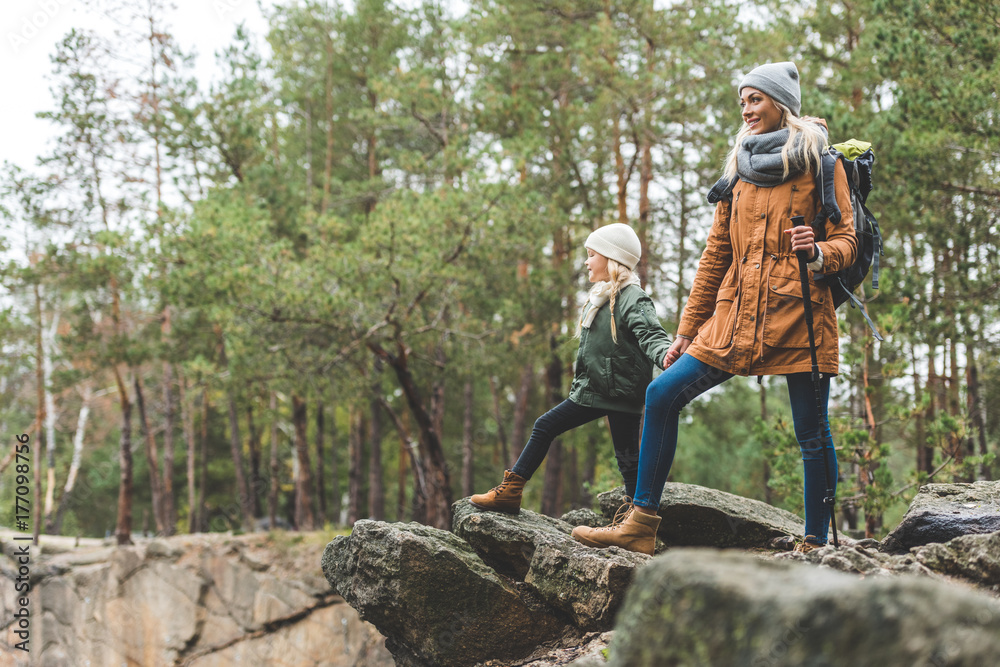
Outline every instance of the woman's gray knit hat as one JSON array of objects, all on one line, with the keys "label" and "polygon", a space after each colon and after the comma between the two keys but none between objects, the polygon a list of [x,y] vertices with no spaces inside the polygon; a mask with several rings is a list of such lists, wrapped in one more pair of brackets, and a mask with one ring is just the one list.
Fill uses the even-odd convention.
[{"label": "woman's gray knit hat", "polygon": [[633,271],[640,260],[642,252],[640,240],[634,230],[626,224],[620,223],[612,223],[599,228],[590,234],[585,243],[585,247],[608,258],[616,261]]},{"label": "woman's gray knit hat", "polygon": [[743,88],[749,87],[759,90],[789,108],[798,117],[801,109],[799,74],[796,65],[791,61],[759,65],[743,78],[738,87],[738,94],[742,94]]}]

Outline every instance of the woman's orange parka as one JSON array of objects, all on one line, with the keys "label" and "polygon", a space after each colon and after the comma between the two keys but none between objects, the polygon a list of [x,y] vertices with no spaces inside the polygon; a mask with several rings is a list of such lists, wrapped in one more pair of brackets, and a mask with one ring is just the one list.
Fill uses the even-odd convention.
[{"label": "woman's orange parka", "polygon": [[[784,374],[812,371],[809,344],[804,314],[798,261],[791,249],[790,235],[783,232],[794,226],[790,218],[801,214],[807,224],[814,220],[820,203],[814,175],[807,171],[775,187],[761,187],[739,180],[733,189],[731,202],[719,201],[711,231],[677,333],[694,339],[686,353],[716,368],[741,376]],[[842,215],[838,225],[826,220],[826,240],[818,243],[825,259],[820,273],[833,273],[855,261],[856,243],[848,184],[845,170],[838,160],[835,175],[835,193]],[[829,288],[821,281],[816,283],[810,270],[810,287],[819,370],[832,376],[838,373],[839,352],[836,314]]]}]

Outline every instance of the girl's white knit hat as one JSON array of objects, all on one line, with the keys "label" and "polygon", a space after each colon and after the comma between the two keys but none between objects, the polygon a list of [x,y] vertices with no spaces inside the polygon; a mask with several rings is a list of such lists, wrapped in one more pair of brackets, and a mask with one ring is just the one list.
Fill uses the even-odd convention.
[{"label": "girl's white knit hat", "polygon": [[641,258],[642,250],[640,240],[632,228],[622,223],[613,223],[599,228],[590,234],[585,243],[585,247],[610,259],[617,261],[633,271]]}]

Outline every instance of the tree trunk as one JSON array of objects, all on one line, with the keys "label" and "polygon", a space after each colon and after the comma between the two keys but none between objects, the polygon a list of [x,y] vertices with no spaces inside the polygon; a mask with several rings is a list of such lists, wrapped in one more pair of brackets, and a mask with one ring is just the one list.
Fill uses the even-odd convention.
[{"label": "tree trunk", "polygon": [[[928,350],[928,373],[926,390],[929,400],[925,411],[927,424],[932,425],[936,418],[936,406],[938,399],[938,376],[936,368],[936,346],[931,345]],[[932,473],[934,469],[934,447],[924,442],[918,443],[922,450],[919,460],[920,464],[918,472]]]},{"label": "tree trunk", "polygon": [[[493,405],[494,416],[497,426],[497,444],[499,447],[499,453],[494,455],[499,458],[499,462],[506,468],[514,464],[510,459],[509,446],[501,408],[501,400],[495,377],[491,376],[489,379],[489,383]],[[471,471],[470,474],[470,483],[474,483],[471,480]],[[463,489],[467,491],[464,486],[464,478],[463,481]],[[470,472],[472,463],[470,461]]]},{"label": "tree trunk", "polygon": [[367,344],[371,350],[390,365],[395,373],[411,413],[417,424],[421,454],[421,461],[424,467],[427,493],[427,525],[445,530],[450,530],[452,495],[447,464],[438,434],[434,429],[432,416],[426,407],[419,390],[415,383],[408,365],[407,349],[401,341],[396,340],[398,353],[394,356],[372,340]]},{"label": "tree trunk", "polygon": [[[865,346],[862,367],[862,396],[864,408],[864,420],[868,436],[866,451],[859,474],[859,479],[864,479],[864,487],[876,480],[876,473],[881,463],[877,454],[880,448],[880,439],[878,429],[878,425],[872,400],[873,388],[870,382],[872,340],[868,340]],[[867,538],[875,538],[880,530],[882,522],[882,513],[875,511],[865,511],[865,529]],[[864,328],[859,322],[859,328]],[[861,333],[866,336],[868,332]]]},{"label": "tree trunk", "polygon": [[139,412],[141,437],[144,439],[150,483],[150,487],[153,517],[156,530],[158,536],[166,534],[166,524],[164,516],[163,500],[158,462],[158,454],[155,437],[151,430],[145,404],[144,393],[140,377],[137,372],[134,377],[134,387],[136,394],[136,402]]},{"label": "tree trunk", "polygon": [[339,449],[338,443],[339,441],[336,417],[336,411],[334,408],[331,412],[331,419],[329,420],[331,445],[331,453],[329,458],[330,464],[330,476],[331,480],[330,484],[332,497],[331,512],[334,523],[338,525],[342,525],[342,502],[340,481],[339,474],[339,459],[338,455]]},{"label": "tree trunk", "polygon": [[[976,447],[974,443],[978,443],[978,455],[985,457],[988,453],[986,422],[981,395],[981,389],[976,358],[976,342],[970,335],[967,344],[967,363],[966,372],[967,394],[967,409],[971,420],[970,451],[976,452]],[[989,467],[985,462],[979,465],[977,476],[979,480],[990,480]]]},{"label": "tree trunk", "polygon": [[326,484],[324,469],[324,411],[322,399],[316,400],[316,454],[317,462],[316,466],[317,476],[316,487],[318,512],[317,525],[320,526],[324,525],[327,519],[326,513],[327,509],[325,488]]},{"label": "tree trunk", "polygon": [[[550,516],[558,516],[562,514],[562,447],[561,438],[557,438],[552,444],[546,457],[544,480],[542,492],[542,501],[541,512]],[[561,383],[563,370],[561,361],[556,354],[557,342],[553,336],[550,341],[552,353],[551,359],[546,371],[547,396],[551,405],[557,405],[562,399]]]},{"label": "tree trunk", "polygon": [[131,450],[131,405],[124,382],[119,369],[115,366],[114,373],[118,388],[122,417],[119,452],[120,466],[119,490],[117,508],[116,531],[116,539],[118,546],[131,545],[133,490],[133,464]]},{"label": "tree trunk", "polygon": [[[56,426],[57,417],[55,403],[51,388],[52,382],[53,364],[52,359],[54,344],[60,318],[57,310],[53,315],[49,329],[45,331],[39,319],[39,326],[43,332],[42,349],[42,358],[44,397],[45,406],[44,413],[45,418],[46,488],[43,512],[45,525],[51,532],[53,520],[55,486],[56,486],[55,467]],[[37,316],[41,317],[40,309]]]},{"label": "tree trunk", "polygon": [[260,501],[260,492],[262,485],[262,478],[260,473],[261,459],[261,449],[260,436],[256,428],[253,418],[253,410],[252,403],[247,404],[247,422],[249,434],[249,442],[250,473],[249,486],[253,516],[260,517],[262,513]]},{"label": "tree trunk", "polygon": [[[238,500],[241,516],[241,522],[245,530],[249,532],[253,529],[253,506],[244,468],[242,449],[238,420],[238,414],[235,390],[232,385],[234,380],[230,374],[227,393],[230,434],[231,455],[233,460],[237,486]],[[229,367],[224,338],[220,327],[216,324],[215,331],[218,340],[219,364],[225,371],[229,372]]]},{"label": "tree trunk", "polygon": [[504,464],[509,466],[514,464],[522,452],[527,441],[528,419],[527,414],[528,400],[534,377],[534,370],[531,363],[526,363],[522,368],[519,387],[515,400],[511,440],[512,446],[511,458]]},{"label": "tree trunk", "polygon": [[353,405],[350,410],[349,453],[349,472],[348,507],[347,524],[352,527],[362,516],[362,472],[364,419],[361,409]]},{"label": "tree trunk", "polygon": [[200,432],[200,461],[197,508],[197,520],[198,532],[207,532],[208,526],[207,509],[205,505],[205,498],[207,486],[208,452],[210,406],[207,387],[203,387],[202,398],[202,416]]},{"label": "tree trunk", "polygon": [[186,446],[186,471],[188,506],[188,532],[193,533],[198,531],[197,518],[196,491],[196,441],[194,427],[193,404],[189,403],[187,395],[187,384],[186,379],[182,374],[179,378],[179,393],[183,430]]},{"label": "tree trunk", "polygon": [[[638,220],[635,230],[644,248],[649,248],[650,211],[651,207],[649,192],[649,187],[653,179],[652,145],[653,135],[653,130],[651,126],[652,100],[648,100],[650,108],[644,109],[640,131],[640,147],[638,147],[641,155],[638,212]],[[649,268],[649,252],[643,252],[637,267],[637,273],[644,287],[648,282]],[[655,55],[655,47],[651,39],[646,39],[646,47],[647,69],[651,76],[653,72]]]},{"label": "tree trunk", "polygon": [[[474,494],[474,481],[473,477],[474,469],[474,387],[472,379],[468,379],[465,383],[463,394],[464,402],[463,431],[462,460],[462,494],[464,498]],[[499,403],[495,401],[495,406]]]},{"label": "tree trunk", "polygon": [[625,164],[621,149],[622,145],[621,128],[621,115],[617,113],[613,121],[613,145],[616,177],[617,179],[617,191],[616,195],[618,219],[618,223],[628,224],[627,205],[627,191],[628,175],[626,171]]},{"label": "tree trunk", "polygon": [[82,452],[92,393],[90,386],[85,384],[81,395],[82,401],[76,428],[73,439],[73,451],[71,463],[64,489],[56,511],[51,533],[57,535],[61,534],[61,527],[65,512],[72,503],[72,495],[82,459]]},{"label": "tree trunk", "polygon": [[269,529],[276,530],[278,492],[280,487],[278,445],[279,430],[278,425],[279,419],[277,399],[277,393],[271,390],[269,406],[271,422],[270,458],[269,465],[270,478],[268,498],[268,507]]},{"label": "tree trunk", "polygon": [[424,470],[417,453],[417,448],[405,421],[405,417],[396,413],[384,398],[380,398],[383,409],[392,419],[400,441],[400,463],[398,486],[397,520],[402,522],[405,512],[405,491],[406,481],[404,476],[406,468],[405,462],[409,460],[414,473],[414,487],[411,520],[420,523],[426,523],[426,485],[424,481]]},{"label": "tree trunk", "polygon": [[576,503],[578,507],[588,508],[592,507],[594,499],[592,492],[593,485],[595,480],[598,452],[598,437],[592,429],[588,434],[585,453],[583,469],[581,472],[581,481],[578,495]]},{"label": "tree trunk", "polygon": [[32,505],[37,509],[32,514],[33,518],[33,542],[37,545],[44,518],[37,510],[42,507],[41,459],[41,452],[46,449],[46,438],[44,426],[45,418],[45,394],[43,329],[40,288],[36,281],[34,288],[37,321],[36,350],[36,397],[37,401],[36,416],[36,435],[37,443],[33,451],[34,482]]},{"label": "tree trunk", "polygon": [[295,433],[295,442],[298,465],[296,484],[295,523],[298,530],[310,531],[315,529],[315,520],[312,502],[313,494],[307,436],[307,411],[305,402],[298,395],[293,394],[292,398],[293,408],[293,418]]},{"label": "tree trunk", "polygon": [[177,511],[173,480],[175,455],[174,434],[174,423],[173,366],[168,362],[164,362],[163,367],[164,429],[164,450],[162,487],[163,495],[163,510],[166,527],[166,535],[172,535],[176,532],[177,520]]},{"label": "tree trunk", "polygon": [[370,407],[370,425],[368,493],[369,516],[380,521],[385,519],[385,508],[381,444],[382,436],[382,410],[378,398],[371,400]]},{"label": "tree trunk", "polygon": [[[763,459],[763,487],[764,499],[766,503],[772,504],[773,496],[773,491],[769,485],[771,473],[769,461],[766,455]],[[766,382],[762,381],[759,386],[759,397],[760,417],[763,423],[767,423],[768,416],[767,403],[767,387]]]}]

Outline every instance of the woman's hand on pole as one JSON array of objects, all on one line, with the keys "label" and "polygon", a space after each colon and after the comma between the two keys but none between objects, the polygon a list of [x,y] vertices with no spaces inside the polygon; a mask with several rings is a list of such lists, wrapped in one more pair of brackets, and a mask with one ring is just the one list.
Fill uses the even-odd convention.
[{"label": "woman's hand on pole", "polygon": [[814,232],[811,226],[805,225],[801,225],[785,230],[785,234],[791,235],[792,252],[806,251],[806,256],[808,261],[814,261],[817,256],[817,252]]},{"label": "woman's hand on pole", "polygon": [[663,369],[669,368],[670,365],[679,359],[690,345],[692,341],[688,338],[677,336],[671,345],[663,360]]}]

